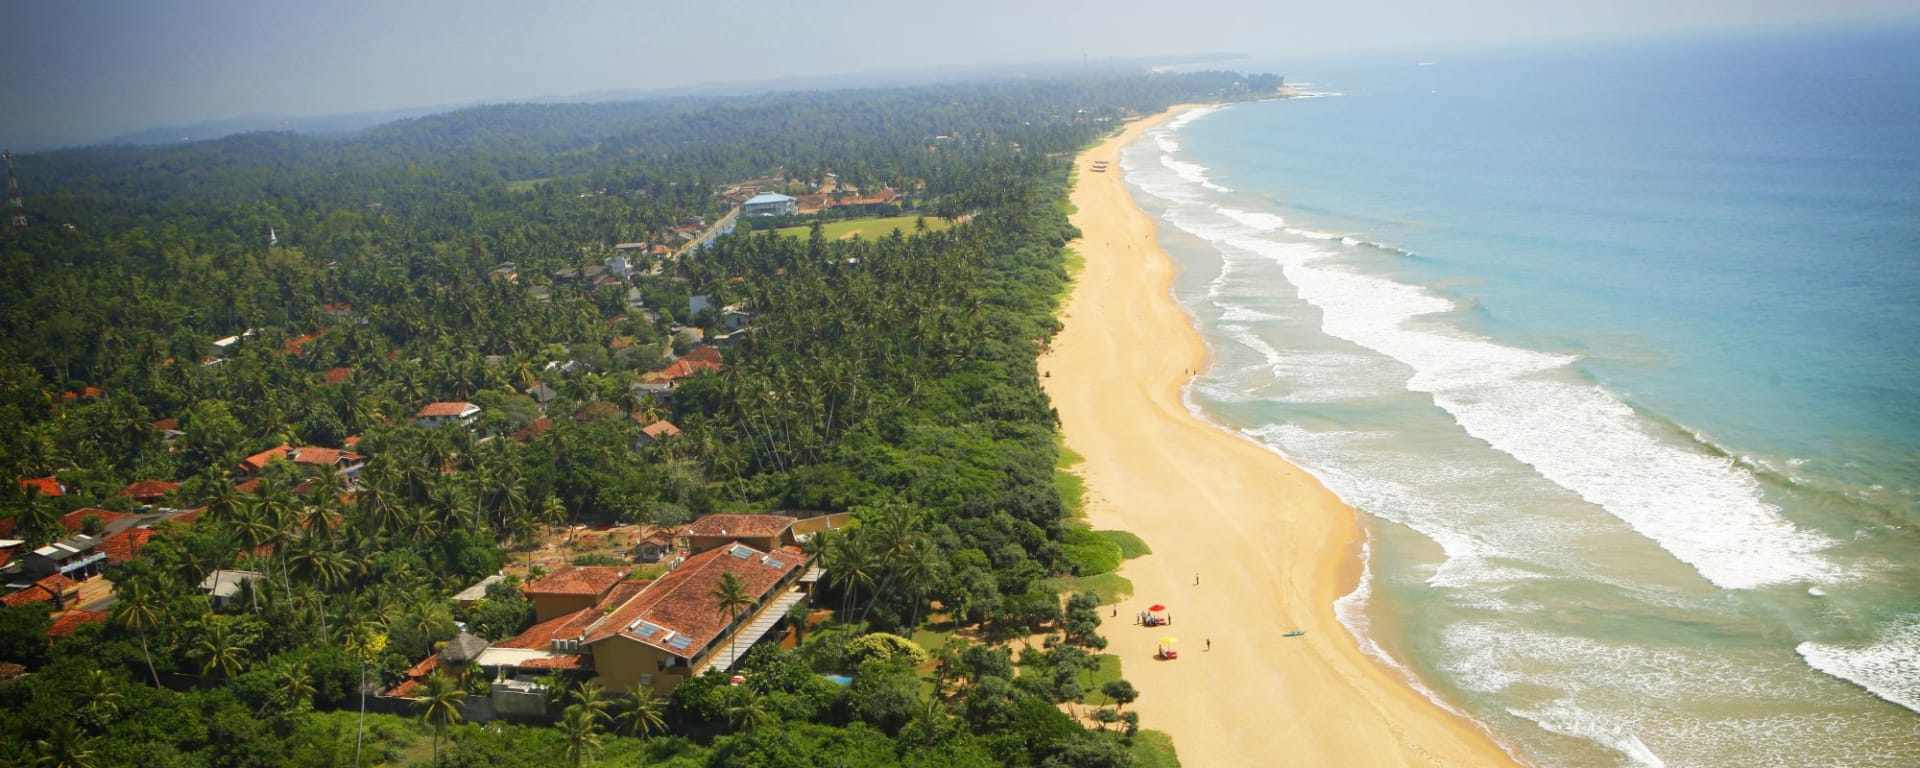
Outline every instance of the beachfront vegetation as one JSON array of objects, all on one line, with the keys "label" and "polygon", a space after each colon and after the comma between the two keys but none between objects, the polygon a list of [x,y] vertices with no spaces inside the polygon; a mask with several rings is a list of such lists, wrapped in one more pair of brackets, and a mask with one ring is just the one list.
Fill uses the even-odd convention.
[{"label": "beachfront vegetation", "polygon": [[[484,107],[402,122],[335,139],[264,133],[174,147],[71,150],[20,158],[33,175],[35,227],[0,240],[0,500],[16,535],[37,546],[60,534],[59,514],[81,507],[139,511],[119,490],[141,479],[179,482],[161,505],[205,508],[196,522],[160,522],[151,541],[107,572],[120,601],[109,617],[48,645],[44,607],[0,611],[0,653],[34,673],[0,685],[0,764],[32,763],[59,746],[101,765],[315,765],[364,763],[762,765],[1126,765],[1121,733],[1086,729],[1055,707],[1088,694],[1088,648],[1102,645],[1090,596],[1062,605],[1049,577],[1117,566],[1121,544],[1072,527],[1055,476],[1054,420],[1034,365],[1065,283],[1061,246],[1077,234],[1061,212],[1067,155],[1125,117],[1228,89],[1234,75],[1208,74],[598,105]],[[454,620],[495,641],[531,626],[532,609],[508,583],[456,611],[448,595],[498,570],[550,526],[615,520],[674,525],[711,511],[850,510],[857,525],[816,540],[829,579],[815,603],[837,615],[792,652],[752,651],[744,687],[715,674],[685,683],[658,717],[613,714],[653,705],[564,685],[559,727],[463,723],[458,702],[486,694],[486,681],[427,677],[427,704],[357,717],[363,677],[384,690],[458,631]],[[817,230],[799,238],[745,228],[679,260],[645,261],[618,288],[579,278],[622,241],[664,242],[689,217],[722,215],[717,186],[780,168],[790,177],[917,190],[908,204],[933,220],[971,222],[842,240]],[[667,403],[637,385],[691,344],[675,325],[715,330],[723,320],[691,297],[752,310],[752,336],[725,351],[724,367],[683,380]],[[1018,676],[1001,652],[974,644],[928,661],[867,631],[914,631],[937,606],[952,623],[988,637],[1059,631],[1066,642],[1023,656]],[[281,444],[348,447],[367,458],[357,478],[278,460],[241,488],[232,474],[241,459]],[[212,570],[237,567],[265,576],[219,610],[197,587]],[[417,426],[412,416],[431,401],[470,401],[483,409],[472,428]],[[682,436],[641,444],[641,425],[670,417]],[[42,496],[17,481],[56,476],[65,495]],[[852,674],[844,690],[818,674]]]}]

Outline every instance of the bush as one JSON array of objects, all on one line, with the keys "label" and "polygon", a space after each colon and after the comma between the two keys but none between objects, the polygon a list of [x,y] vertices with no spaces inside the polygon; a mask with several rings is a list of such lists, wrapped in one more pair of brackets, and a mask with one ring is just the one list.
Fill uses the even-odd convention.
[{"label": "bush", "polygon": [[1063,532],[1062,543],[1063,554],[1078,576],[1090,576],[1109,572],[1118,568],[1122,560],[1122,549],[1116,541],[1084,528],[1070,527]]},{"label": "bush", "polygon": [[904,664],[909,667],[922,665],[932,658],[928,651],[905,637],[887,633],[870,633],[848,643],[846,647],[847,660],[850,664],[859,665],[872,661]]}]

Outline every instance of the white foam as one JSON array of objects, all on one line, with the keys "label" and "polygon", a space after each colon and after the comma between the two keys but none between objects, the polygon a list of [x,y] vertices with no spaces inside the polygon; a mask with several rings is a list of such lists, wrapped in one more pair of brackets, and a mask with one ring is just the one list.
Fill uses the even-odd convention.
[{"label": "white foam", "polygon": [[1282,229],[1285,233],[1304,238],[1323,241],[1341,239],[1340,235],[1313,230],[1289,227]]},{"label": "white foam", "polygon": [[1813,667],[1822,672],[1858,685],[1880,698],[1920,713],[1920,618],[1888,626],[1873,644],[1857,647],[1811,642],[1802,642],[1795,650]]},{"label": "white foam", "polygon": [[1818,554],[1832,543],[1818,534],[1797,529],[1763,498],[1754,477],[1728,460],[1659,439],[1628,406],[1598,388],[1539,376],[1572,363],[1577,358],[1509,347],[1457,331],[1414,326],[1409,320],[1453,310],[1453,303],[1422,288],[1319,263],[1334,254],[1312,245],[1233,237],[1226,244],[1273,259],[1305,300],[1323,310],[1323,331],[1403,362],[1415,369],[1405,386],[1411,391],[1427,393],[1471,435],[1528,465],[1541,475],[1608,511],[1722,588],[1750,588],[1779,582],[1839,580],[1838,569]]},{"label": "white foam", "polygon": [[1210,105],[1192,108],[1169,120],[1165,124],[1165,129],[1169,131],[1176,131],[1196,121],[1221,110],[1224,106],[1215,106]]},{"label": "white foam", "polygon": [[1217,192],[1231,192],[1232,190],[1210,180],[1206,174],[1207,168],[1198,164],[1176,159],[1171,154],[1161,154],[1160,159],[1161,164],[1174,172],[1183,180]]},{"label": "white foam", "polygon": [[1285,219],[1275,214],[1262,212],[1248,211],[1225,206],[1215,206],[1213,210],[1226,217],[1261,232],[1270,232],[1278,230],[1285,226]]}]

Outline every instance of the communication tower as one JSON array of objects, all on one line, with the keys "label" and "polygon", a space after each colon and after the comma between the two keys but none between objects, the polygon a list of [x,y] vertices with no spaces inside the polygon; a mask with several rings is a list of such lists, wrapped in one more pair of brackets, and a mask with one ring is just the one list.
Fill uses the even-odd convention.
[{"label": "communication tower", "polygon": [[6,173],[7,191],[12,231],[23,231],[28,225],[21,193],[15,175],[10,151],[0,152],[0,158],[4,158]]}]

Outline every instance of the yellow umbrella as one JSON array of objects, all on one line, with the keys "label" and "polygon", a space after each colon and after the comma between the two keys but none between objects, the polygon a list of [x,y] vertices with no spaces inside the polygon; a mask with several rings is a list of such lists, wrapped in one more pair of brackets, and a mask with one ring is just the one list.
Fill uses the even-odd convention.
[{"label": "yellow umbrella", "polygon": [[1178,642],[1177,638],[1169,637],[1161,638],[1161,642],[1167,644],[1173,644]]}]

